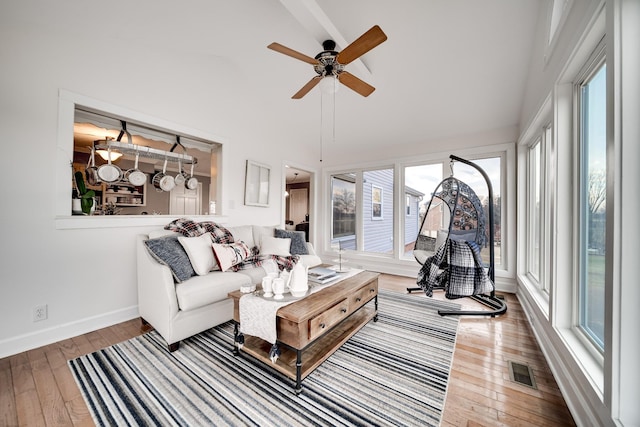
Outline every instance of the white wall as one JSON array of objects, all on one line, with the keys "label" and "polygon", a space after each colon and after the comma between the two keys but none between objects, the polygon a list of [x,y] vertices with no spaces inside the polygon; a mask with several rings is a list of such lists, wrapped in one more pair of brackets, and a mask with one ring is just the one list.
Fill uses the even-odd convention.
[{"label": "white wall", "polygon": [[[68,151],[58,147],[58,135],[69,131],[58,127],[60,90],[103,103],[213,135],[221,135],[224,142],[222,205],[218,207],[229,223],[277,224],[281,222],[281,152],[287,152],[289,159],[307,165],[310,155],[303,150],[294,150],[297,140],[280,132],[263,113],[270,103],[251,98],[249,76],[239,74],[233,62],[219,57],[192,53],[188,47],[182,48],[149,46],[143,39],[135,45],[118,36],[119,31],[136,31],[136,19],[143,19],[143,13],[124,6],[80,2],[57,5],[26,1],[2,5],[0,24],[0,126],[4,142],[0,168],[6,180],[0,191],[0,220],[3,225],[2,254],[0,258],[0,357],[137,316],[137,300],[135,278],[134,235],[167,222],[173,218],[148,218],[109,228],[58,229],[60,222],[56,220],[56,201],[70,190],[70,168],[68,186],[56,186],[59,164],[71,159],[71,139]],[[272,208],[243,207],[245,160],[250,158],[272,166]],[[33,323],[31,310],[38,304],[48,304],[48,320]]]}]

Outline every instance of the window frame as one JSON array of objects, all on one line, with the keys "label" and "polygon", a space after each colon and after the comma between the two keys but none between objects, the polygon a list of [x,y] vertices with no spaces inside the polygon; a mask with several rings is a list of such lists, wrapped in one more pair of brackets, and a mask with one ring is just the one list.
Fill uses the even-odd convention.
[{"label": "window frame", "polygon": [[[386,207],[385,216],[392,211],[394,216],[393,227],[393,254],[363,251],[364,243],[358,239],[356,250],[349,250],[348,258],[351,265],[360,268],[368,268],[405,275],[415,275],[416,262],[413,257],[405,257],[404,229],[407,220],[406,209],[404,168],[424,164],[441,164],[444,178],[450,174],[449,152],[437,152],[408,158],[391,159],[392,163],[386,162],[327,167],[323,171],[323,197],[329,202],[331,195],[331,177],[347,173],[357,173],[357,185],[364,185],[362,175],[365,171],[394,169],[394,181],[392,198],[387,198],[387,203],[393,200],[392,207]],[[504,143],[466,149],[455,152],[456,155],[471,161],[488,158],[500,157],[500,181],[501,209],[500,213],[502,238],[500,243],[502,248],[500,262],[495,264],[496,278],[496,287],[508,292],[515,292],[515,248],[514,244],[515,230],[515,143]],[[331,203],[326,203],[326,219],[318,230],[320,236],[325,235],[317,244],[317,250],[321,257],[329,259],[333,256],[330,249],[331,245],[332,210]],[[363,215],[369,215],[358,208],[357,221],[359,221],[358,230],[362,228]],[[429,199],[431,189],[425,189],[424,199]],[[358,196],[359,202],[363,202],[363,190]],[[498,189],[494,188],[494,192],[498,193]]]},{"label": "window frame", "polygon": [[[574,159],[574,177],[573,184],[580,186],[574,190],[573,217],[579,219],[574,226],[574,239],[573,243],[576,262],[574,266],[572,285],[573,300],[572,305],[572,329],[578,338],[592,355],[603,364],[605,350],[606,337],[600,342],[582,325],[584,309],[582,305],[584,301],[582,289],[583,283],[583,260],[584,252],[581,246],[585,238],[582,227],[582,223],[585,219],[586,215],[581,208],[584,202],[585,194],[581,186],[586,175],[584,174],[585,164],[583,145],[583,137],[582,92],[585,82],[589,81],[600,71],[602,66],[606,66],[606,53],[604,39],[598,45],[577,75],[573,87],[573,107],[575,112],[573,125],[575,134],[574,147],[576,155]],[[607,320],[603,312],[603,322]],[[605,334],[608,327],[604,326]],[[613,184],[607,182],[607,186]]]}]

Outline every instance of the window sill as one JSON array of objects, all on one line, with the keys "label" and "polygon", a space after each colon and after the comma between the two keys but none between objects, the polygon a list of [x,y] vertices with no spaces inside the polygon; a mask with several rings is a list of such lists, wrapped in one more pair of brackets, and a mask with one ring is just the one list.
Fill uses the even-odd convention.
[{"label": "window sill", "polygon": [[535,303],[538,310],[542,312],[547,320],[549,319],[549,295],[541,289],[535,284],[525,275],[518,275],[518,281],[520,286],[526,289],[529,300]]},{"label": "window sill", "polygon": [[566,348],[572,355],[574,360],[580,367],[585,379],[588,381],[591,387],[597,394],[602,402],[604,395],[604,377],[603,360],[594,356],[593,352],[588,349],[584,342],[572,328],[557,328],[558,333]]}]

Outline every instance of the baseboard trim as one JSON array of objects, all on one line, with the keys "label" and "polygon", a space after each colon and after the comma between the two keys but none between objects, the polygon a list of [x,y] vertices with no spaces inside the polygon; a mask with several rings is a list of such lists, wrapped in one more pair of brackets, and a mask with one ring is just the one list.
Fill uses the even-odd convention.
[{"label": "baseboard trim", "polygon": [[52,326],[48,328],[0,341],[0,358],[6,357],[36,348],[67,339],[139,317],[138,306],[133,306],[59,325]]}]

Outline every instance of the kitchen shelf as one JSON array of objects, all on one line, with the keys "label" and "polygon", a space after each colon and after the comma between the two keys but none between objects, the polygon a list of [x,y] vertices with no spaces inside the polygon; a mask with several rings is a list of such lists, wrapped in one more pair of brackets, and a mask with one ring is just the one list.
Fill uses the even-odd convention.
[{"label": "kitchen shelf", "polygon": [[138,152],[140,157],[150,158],[158,160],[165,160],[176,163],[180,162],[185,165],[197,164],[197,158],[187,154],[177,153],[129,143],[118,141],[110,141],[106,143],[95,144],[95,149],[106,150],[110,147],[114,151],[134,156]]},{"label": "kitchen shelf", "polygon": [[[123,207],[129,207],[146,206],[146,189],[147,183],[141,186],[135,186],[129,183],[123,182],[117,182],[119,183],[108,184],[104,184],[104,203],[106,204],[112,201],[116,206]],[[125,188],[128,190],[121,190]]]}]

